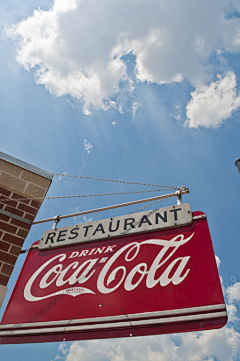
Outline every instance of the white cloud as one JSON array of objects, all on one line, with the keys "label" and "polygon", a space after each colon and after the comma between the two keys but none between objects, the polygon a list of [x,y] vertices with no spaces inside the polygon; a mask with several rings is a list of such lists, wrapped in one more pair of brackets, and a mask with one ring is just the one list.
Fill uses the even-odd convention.
[{"label": "white cloud", "polygon": [[220,267],[221,262],[220,258],[216,255],[215,254],[215,258],[217,265],[218,270]]},{"label": "white cloud", "polygon": [[120,104],[119,109],[119,111],[122,115],[123,113],[122,104],[121,106]]},{"label": "white cloud", "polygon": [[88,218],[84,215],[83,217],[84,223],[86,223],[91,222],[94,218],[95,217],[91,216]]},{"label": "white cloud", "polygon": [[167,335],[118,339],[81,342],[75,342],[71,344],[69,351],[65,360],[68,361],[96,361],[143,361],[147,360],[152,361],[201,361],[205,360],[208,361],[216,359],[219,361],[231,360],[232,346],[235,339],[237,343],[240,341],[240,334],[232,328],[225,327],[221,329],[203,332],[187,333],[176,335]]},{"label": "white cloud", "polygon": [[90,154],[92,148],[93,148],[92,144],[85,139],[84,140],[84,144],[83,142],[84,148],[84,152],[87,152],[87,154]]},{"label": "white cloud", "polygon": [[231,322],[237,322],[238,325],[239,319],[236,315],[237,315],[237,307],[233,304],[229,304],[231,305],[227,305],[228,321]]},{"label": "white cloud", "polygon": [[171,116],[173,116],[176,120],[180,121],[182,119],[181,115],[180,106],[178,105],[174,105],[173,112],[172,114],[171,112]]},{"label": "white cloud", "polygon": [[67,344],[62,343],[61,345],[60,343],[59,349],[60,353],[61,351],[63,355],[67,354],[69,351],[70,350],[66,348],[67,346]]},{"label": "white cloud", "polygon": [[226,292],[228,299],[229,304],[233,304],[235,302],[240,302],[240,282],[236,282],[232,285],[230,286],[226,289]]},{"label": "white cloud", "polygon": [[[84,223],[91,222],[94,218],[95,217],[91,216],[88,217],[84,215],[83,216],[79,215],[81,216],[75,216],[73,217],[74,221],[75,224],[80,223]],[[68,207],[70,213],[74,214],[76,213],[80,213],[79,206],[77,206],[73,208]]]},{"label": "white cloud", "polygon": [[203,126],[207,128],[213,127],[214,128],[222,124],[224,120],[228,119],[231,115],[233,111],[237,110],[240,106],[240,95],[236,91],[236,77],[234,73],[229,71],[224,78],[218,75],[218,79],[216,82],[212,82],[209,86],[205,85],[198,88],[193,92],[191,94],[192,98],[186,107],[186,112],[188,120],[185,124],[193,128],[198,128],[199,126]]},{"label": "white cloud", "polygon": [[91,113],[85,104],[84,105],[82,110],[85,115],[90,115]]},{"label": "white cloud", "polygon": [[[54,178],[55,182],[57,179],[60,180],[62,179],[62,176],[61,175],[56,178],[58,179]],[[61,174],[67,174],[69,172],[64,172]]]},{"label": "white cloud", "polygon": [[136,101],[134,103],[133,101],[132,108],[132,117],[135,118],[137,110],[141,105],[142,104]]},{"label": "white cloud", "polygon": [[34,68],[37,84],[43,84],[50,93],[58,96],[69,95],[73,98],[82,101],[85,106],[83,110],[85,114],[90,114],[90,107],[100,108],[106,110],[113,107],[121,112],[121,108],[110,98],[124,89],[131,90],[133,86],[132,80],[127,73],[127,67],[122,56],[131,53],[136,57],[135,73],[138,80],[160,84],[174,82],[179,82],[186,77],[195,86],[200,86],[211,79],[210,68],[207,61],[210,54],[216,52],[221,56],[222,49],[235,52],[240,50],[240,24],[239,19],[224,19],[224,11],[233,3],[238,9],[239,5],[237,1],[219,0],[204,1],[200,0],[173,0],[169,1],[161,0],[153,0],[149,3],[145,0],[131,0],[119,1],[105,0],[101,1],[93,0],[55,0],[52,9],[48,11],[35,10],[32,16],[12,26],[7,30],[7,34],[14,39],[17,47],[17,62],[27,69]]}]

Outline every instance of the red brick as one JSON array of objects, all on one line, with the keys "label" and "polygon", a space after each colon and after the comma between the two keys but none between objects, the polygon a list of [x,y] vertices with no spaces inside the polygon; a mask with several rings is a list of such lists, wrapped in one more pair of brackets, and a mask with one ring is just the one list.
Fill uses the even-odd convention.
[{"label": "red brick", "polygon": [[11,225],[7,223],[4,223],[0,221],[0,230],[1,230],[14,234],[16,233],[17,229],[16,227]]},{"label": "red brick", "polygon": [[12,192],[8,190],[7,190],[4,188],[0,187],[0,193],[4,195],[9,197],[10,196]]},{"label": "red brick", "polygon": [[29,214],[26,214],[24,218],[28,219],[32,221],[34,221],[35,217]]},{"label": "red brick", "polygon": [[13,200],[12,200],[9,198],[2,196],[0,196],[1,204],[4,204],[9,205],[13,207],[17,207],[17,202]]},{"label": "red brick", "polygon": [[17,257],[13,255],[11,255],[8,253],[1,251],[0,252],[0,260],[7,263],[14,265],[17,259]]},{"label": "red brick", "polygon": [[24,204],[20,203],[18,206],[18,209],[20,209],[24,211],[33,215],[36,215],[37,214],[37,210],[34,208]]},{"label": "red brick", "polygon": [[15,219],[11,219],[10,223],[22,228],[29,230],[31,227],[31,225],[25,223],[17,220]]},{"label": "red brick", "polygon": [[10,277],[8,276],[7,276],[0,274],[0,285],[2,285],[6,286]]},{"label": "red brick", "polygon": [[40,207],[40,203],[34,200],[31,201],[31,206],[32,206],[38,209]]},{"label": "red brick", "polygon": [[28,231],[21,229],[19,229],[17,233],[18,236],[24,238],[24,240],[27,236],[28,235]]},{"label": "red brick", "polygon": [[11,248],[9,252],[9,253],[14,255],[17,256],[20,254],[21,248],[22,247],[12,246],[11,247]]},{"label": "red brick", "polygon": [[10,244],[5,242],[1,240],[0,243],[0,250],[7,252],[8,252],[9,249],[11,245]]},{"label": "red brick", "polygon": [[0,214],[0,220],[7,222],[11,219],[11,218],[2,214]]},{"label": "red brick", "polygon": [[22,217],[24,213],[24,212],[21,211],[12,207],[8,206],[6,206],[5,209],[7,211]]},{"label": "red brick", "polygon": [[3,236],[3,240],[4,240],[10,243],[18,246],[22,246],[24,242],[24,239],[17,237],[7,233],[6,232]]},{"label": "red brick", "polygon": [[2,199],[2,203],[13,207],[17,207],[17,202],[12,200],[7,200],[3,201]]},{"label": "red brick", "polygon": [[27,204],[31,203],[30,202],[30,199],[28,199],[25,197],[16,193],[13,193],[11,198],[14,199],[21,199],[21,202]]},{"label": "red brick", "polygon": [[1,273],[4,273],[2,274],[10,276],[13,270],[13,266],[7,265],[9,264],[4,264],[2,268]]}]

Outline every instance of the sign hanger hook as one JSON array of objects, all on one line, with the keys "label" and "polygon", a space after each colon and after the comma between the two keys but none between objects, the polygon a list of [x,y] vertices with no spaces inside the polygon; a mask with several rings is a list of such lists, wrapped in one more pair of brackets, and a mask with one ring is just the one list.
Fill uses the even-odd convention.
[{"label": "sign hanger hook", "polygon": [[61,214],[57,216],[54,216],[54,223],[52,229],[55,230],[56,230],[57,224],[60,222],[61,218],[60,219]]},{"label": "sign hanger hook", "polygon": [[182,197],[181,190],[177,191],[175,193],[177,196],[177,205],[183,204],[182,203]]}]

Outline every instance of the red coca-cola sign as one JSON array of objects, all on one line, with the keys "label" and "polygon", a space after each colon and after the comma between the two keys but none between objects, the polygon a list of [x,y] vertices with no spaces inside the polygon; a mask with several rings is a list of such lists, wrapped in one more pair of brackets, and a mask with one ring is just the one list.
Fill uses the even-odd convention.
[{"label": "red coca-cola sign", "polygon": [[0,326],[0,343],[42,342],[136,336],[220,328],[227,322],[227,315],[207,222],[204,213],[194,212],[192,224],[186,226],[112,239],[108,239],[50,250],[40,251],[36,245],[29,252],[25,263]]}]

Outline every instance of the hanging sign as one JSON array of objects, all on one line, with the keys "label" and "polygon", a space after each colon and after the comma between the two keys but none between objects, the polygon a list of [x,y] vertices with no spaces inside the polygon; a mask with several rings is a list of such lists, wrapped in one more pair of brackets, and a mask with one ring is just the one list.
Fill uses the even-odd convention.
[{"label": "hanging sign", "polygon": [[0,344],[79,340],[150,335],[221,328],[227,321],[227,314],[206,218],[203,212],[194,212],[191,223],[184,226],[142,233],[132,234],[119,237],[70,245],[66,247],[49,249],[42,251],[37,241],[30,250],[0,325]]},{"label": "hanging sign", "polygon": [[82,243],[108,238],[128,236],[128,235],[133,234],[153,231],[154,230],[183,226],[192,222],[192,212],[189,204],[182,204],[180,205],[167,207],[155,210],[117,217],[71,226],[59,228],[56,230],[47,230],[43,235],[39,244],[39,249],[43,250],[53,248]]}]

